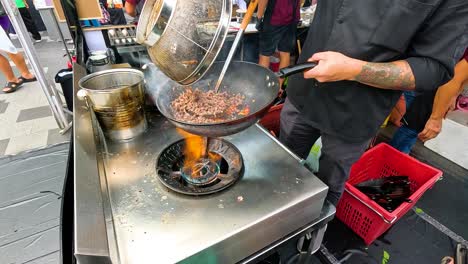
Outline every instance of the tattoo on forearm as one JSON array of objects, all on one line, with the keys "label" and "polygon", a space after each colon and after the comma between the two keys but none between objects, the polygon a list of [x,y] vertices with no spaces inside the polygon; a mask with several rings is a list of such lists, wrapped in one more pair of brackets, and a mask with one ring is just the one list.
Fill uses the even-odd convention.
[{"label": "tattoo on forearm", "polygon": [[414,76],[409,65],[406,61],[397,61],[399,62],[381,63],[371,63],[369,62],[363,65],[361,71],[355,78],[356,81],[373,86],[380,88],[389,89],[415,89],[415,81]]}]

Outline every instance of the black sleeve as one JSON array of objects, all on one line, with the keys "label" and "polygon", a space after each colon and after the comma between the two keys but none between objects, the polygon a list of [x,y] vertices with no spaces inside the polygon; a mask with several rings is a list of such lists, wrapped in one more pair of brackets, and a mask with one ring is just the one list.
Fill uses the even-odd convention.
[{"label": "black sleeve", "polygon": [[408,56],[406,60],[409,64],[415,77],[416,89],[423,92],[436,89],[450,80],[453,76],[455,65],[463,54],[464,49],[468,46],[468,0],[447,0],[442,2],[415,36],[412,41],[407,52]]}]

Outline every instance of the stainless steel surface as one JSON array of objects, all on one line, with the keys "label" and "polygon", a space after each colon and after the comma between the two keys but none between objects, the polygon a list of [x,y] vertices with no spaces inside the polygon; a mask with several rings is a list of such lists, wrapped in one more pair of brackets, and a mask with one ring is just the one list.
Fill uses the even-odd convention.
[{"label": "stainless steel surface", "polygon": [[[160,38],[164,32],[172,16],[176,6],[177,0],[169,1],[150,0],[145,2],[146,7],[144,7],[140,16],[139,21],[143,26],[138,30],[136,36],[139,43],[144,44],[148,46],[153,46]],[[155,22],[153,20],[156,18]],[[147,30],[145,33],[145,29]]]},{"label": "stainless steel surface", "polygon": [[150,58],[163,72],[173,80],[184,85],[192,84],[203,76],[215,60],[223,44],[228,32],[231,15],[232,5],[231,0],[209,0],[205,1],[191,0],[178,1],[174,0],[146,0],[137,29],[137,41],[147,46]]},{"label": "stainless steel surface", "polygon": [[274,243],[250,256],[247,258],[241,261],[241,263],[249,263],[258,259],[259,257],[273,249],[278,247],[290,240],[302,234],[309,232],[319,231],[322,228],[326,227],[326,223],[333,219],[336,212],[336,209],[334,205],[327,201],[325,201],[321,211],[320,216],[312,221],[303,227]]},{"label": "stainless steel surface", "polygon": [[286,152],[294,158],[300,163],[303,164],[304,160],[305,159],[302,159],[289,149],[285,146],[275,137],[266,129],[262,126],[258,126],[259,130],[260,129],[267,135],[275,142],[281,146]]},{"label": "stainless steel surface", "polygon": [[[98,169],[98,159],[96,147],[98,142],[98,138],[94,136],[93,130],[96,125],[93,126],[90,112],[86,108],[85,101],[74,100],[74,149],[75,153],[74,158],[74,184],[75,188],[74,207],[75,226],[74,231],[75,236],[74,245],[75,255],[79,264],[98,263],[119,263],[111,261],[111,252],[109,248],[109,243],[103,199],[101,192],[100,175],[103,171]],[[74,88],[74,92],[77,93],[79,88],[78,81],[82,77],[86,75],[86,70],[78,64],[74,64],[73,68]]]},{"label": "stainless steel surface", "polygon": [[129,69],[115,69],[111,70],[107,70],[88,75],[82,78],[79,83],[80,88],[79,95],[80,99],[86,97],[92,109],[96,114],[98,120],[104,132],[110,139],[119,140],[124,140],[133,138],[139,135],[145,131],[147,127],[147,123],[143,107],[145,103],[144,90],[144,78],[143,73],[137,70]]},{"label": "stainless steel surface", "polygon": [[145,117],[144,116],[143,110],[142,109],[140,113],[139,111],[139,115],[143,115],[143,121],[141,121],[134,126],[126,128],[124,128],[116,130],[108,130],[104,132],[108,138],[116,140],[128,140],[138,136],[145,132],[147,129],[147,122]]},{"label": "stainless steel surface", "polygon": [[[155,161],[160,151],[180,138],[171,123],[158,116],[150,115],[150,130],[142,136],[128,142],[105,141],[97,128],[94,132],[98,137],[93,137],[92,116],[84,107],[83,102],[76,100],[75,105],[75,187],[75,230],[77,235],[75,239],[75,251],[79,263],[173,263],[179,261],[183,263],[206,263],[211,260],[217,263],[231,263],[244,260],[257,252],[263,252],[270,244],[280,245],[286,236],[296,235],[329,218],[334,209],[326,206],[320,214],[326,193],[327,187],[301,165],[278,144],[266,134],[260,126],[256,125],[241,133],[224,138],[238,147],[243,155],[245,170],[243,178],[232,187],[220,193],[197,198],[177,194],[166,189],[156,177]],[[75,66],[75,77],[80,76]]]},{"label": "stainless steel surface", "polygon": [[[161,151],[181,138],[172,124],[161,116],[152,113],[148,115],[149,128],[147,132],[131,141],[125,142],[108,141],[102,135],[95,117],[86,108],[83,101],[75,100],[75,251],[78,263],[139,263],[230,263],[247,260],[258,252],[263,252],[272,245],[281,245],[285,240],[331,218],[330,208],[326,206],[321,211],[328,188],[311,173],[298,163],[298,159],[289,154],[286,148],[268,135],[262,127],[255,125],[244,131],[224,138],[236,146],[242,154],[245,167],[243,177],[231,187],[221,192],[201,197],[188,196],[169,191],[158,179],[156,173],[156,160]],[[74,65],[75,94],[78,90],[77,80],[84,75],[84,68]]]},{"label": "stainless steel surface", "polygon": [[[233,134],[241,131],[249,127],[259,120],[268,110],[276,98],[279,90],[279,84],[277,76],[271,71],[257,64],[244,62],[232,62],[224,80],[225,85],[227,85],[226,90],[233,94],[239,93],[245,96],[245,104],[250,108],[250,113],[245,116],[239,116],[237,119],[223,122],[206,124],[198,124],[182,122],[174,118],[171,106],[171,102],[177,98],[187,87],[174,85],[174,82],[167,82],[158,89],[155,96],[156,104],[163,115],[180,128],[193,134],[210,137],[218,137]],[[218,80],[219,74],[224,63],[216,62],[204,78],[192,86],[204,91],[211,90],[215,81]]]},{"label": "stainless steel surface", "polygon": [[235,184],[223,192],[201,197],[195,197],[178,194],[168,190],[157,178],[155,164],[156,158],[163,149],[182,137],[175,132],[174,126],[163,118],[152,116],[149,130],[145,135],[130,142],[107,142],[107,152],[105,156],[105,168],[119,254],[121,263],[172,263],[181,261],[187,263],[206,263],[211,259],[219,263],[232,263],[241,260],[302,227],[320,215],[327,189],[325,185],[302,166],[279,145],[272,140],[256,125],[238,134],[224,138],[236,146],[243,155],[245,169],[243,177]]}]

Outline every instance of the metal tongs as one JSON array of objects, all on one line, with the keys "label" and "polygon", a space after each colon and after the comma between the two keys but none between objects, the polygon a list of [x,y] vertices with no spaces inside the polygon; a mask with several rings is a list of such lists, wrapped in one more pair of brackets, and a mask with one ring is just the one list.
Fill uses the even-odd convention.
[{"label": "metal tongs", "polygon": [[239,43],[242,38],[243,34],[249,23],[258,4],[258,0],[251,0],[246,13],[243,19],[240,27],[238,31],[227,58],[215,86],[215,90],[217,93],[223,80],[226,72],[235,53],[237,49]]}]

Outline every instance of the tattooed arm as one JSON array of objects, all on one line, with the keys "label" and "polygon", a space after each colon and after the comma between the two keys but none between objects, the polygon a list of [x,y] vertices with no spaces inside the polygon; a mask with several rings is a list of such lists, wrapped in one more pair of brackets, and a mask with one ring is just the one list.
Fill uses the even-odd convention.
[{"label": "tattooed arm", "polygon": [[399,61],[392,62],[386,63],[381,63],[361,62],[362,66],[360,71],[354,78],[354,80],[365,84],[379,88],[385,89],[406,90],[415,90],[415,79],[411,69],[408,63],[403,60]]},{"label": "tattooed arm", "polygon": [[415,79],[412,71],[408,63],[403,60],[385,63],[375,63],[363,61],[351,58],[337,52],[321,52],[314,55],[308,60],[318,62],[318,64],[315,68],[304,73],[304,78],[314,78],[321,82],[326,82],[348,80],[357,81],[374,87],[383,89],[406,90],[415,90]]}]

